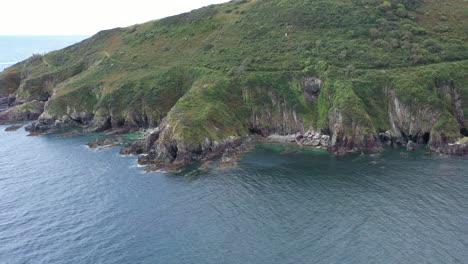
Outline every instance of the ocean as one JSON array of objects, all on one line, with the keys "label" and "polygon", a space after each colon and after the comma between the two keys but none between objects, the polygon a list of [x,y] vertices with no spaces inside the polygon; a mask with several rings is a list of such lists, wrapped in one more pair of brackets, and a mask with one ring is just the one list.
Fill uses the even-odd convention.
[{"label": "ocean", "polygon": [[[394,149],[374,154],[355,154],[337,158],[323,151],[276,144],[260,144],[252,151],[243,155],[236,166],[220,169],[201,170],[192,167],[178,173],[146,172],[138,166],[136,157],[118,155],[118,148],[92,150],[84,146],[93,135],[59,138],[55,135],[29,137],[23,129],[13,132],[4,132],[5,126],[0,126],[0,263],[10,264],[31,263],[158,263],[170,264],[197,263],[209,264],[229,263],[468,263],[468,158],[428,156],[423,149],[409,154],[403,149]],[[2,54],[2,61],[15,62],[41,50],[29,49],[18,57]],[[1,50],[13,50],[18,47],[4,48],[5,43],[19,43],[2,39]],[[59,46],[46,46],[42,50],[51,50]]]},{"label": "ocean", "polygon": [[40,54],[63,48],[87,38],[83,36],[0,36],[0,71],[18,62],[26,59],[35,54]]}]

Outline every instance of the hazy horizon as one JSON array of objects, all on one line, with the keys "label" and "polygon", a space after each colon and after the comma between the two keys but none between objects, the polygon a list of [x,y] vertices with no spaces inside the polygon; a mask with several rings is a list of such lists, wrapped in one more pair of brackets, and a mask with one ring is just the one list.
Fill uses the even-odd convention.
[{"label": "hazy horizon", "polygon": [[90,36],[102,30],[129,26],[183,13],[212,4],[216,4],[227,2],[226,0],[190,0],[155,1],[147,0],[119,1],[104,0],[100,1],[86,0],[82,0],[79,5],[71,6],[64,1],[56,0],[44,0],[42,1],[28,0],[22,1],[9,1],[2,4],[2,9],[7,11],[0,18],[0,25],[9,25],[0,27],[0,36]]}]

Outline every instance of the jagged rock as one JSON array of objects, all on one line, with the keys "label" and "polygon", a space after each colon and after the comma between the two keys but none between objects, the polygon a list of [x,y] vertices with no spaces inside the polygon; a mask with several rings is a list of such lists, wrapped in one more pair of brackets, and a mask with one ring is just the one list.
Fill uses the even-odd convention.
[{"label": "jagged rock", "polygon": [[323,147],[328,148],[330,145],[330,136],[328,135],[323,135],[321,139],[320,145]]},{"label": "jagged rock", "polygon": [[140,155],[138,158],[138,164],[143,166],[148,165],[152,163],[153,160],[154,162],[155,156],[154,152],[149,152],[151,153]]},{"label": "jagged rock", "polygon": [[454,156],[468,156],[468,143],[461,144],[459,143],[456,143],[452,144],[448,144],[444,146],[436,147],[432,147],[432,145],[430,149],[432,153],[440,154]]},{"label": "jagged rock", "polygon": [[125,117],[125,125],[129,127],[136,128],[147,128],[149,125],[149,121],[147,116],[145,113],[141,114],[140,112],[133,110],[128,112],[126,119]]},{"label": "jagged rock", "polygon": [[9,96],[8,97],[7,102],[8,106],[12,106],[12,104],[16,101],[16,97],[15,95],[11,95]]},{"label": "jagged rock", "polygon": [[[204,159],[213,159],[218,157],[222,155],[227,151],[234,151],[237,147],[241,146],[244,141],[245,140],[239,137],[231,137],[229,138],[217,141],[211,141],[208,145],[203,147],[201,155]],[[204,152],[203,149],[204,149],[206,150]]]},{"label": "jagged rock", "polygon": [[267,137],[268,142],[269,141],[283,143],[295,143],[301,146],[312,147],[319,147],[327,149],[330,145],[330,135],[325,135],[320,132],[310,130],[304,133],[305,134],[298,133],[291,135],[284,135],[286,136],[278,135],[271,135]]},{"label": "jagged rock", "polygon": [[415,151],[417,147],[416,143],[410,140],[409,140],[407,144],[407,146],[406,146],[408,151]]},{"label": "jagged rock", "polygon": [[379,138],[384,145],[387,146],[391,146],[392,144],[392,138],[389,132],[388,131],[384,133],[379,133]]},{"label": "jagged rock", "polygon": [[[79,112],[70,110],[68,115],[68,113],[62,116],[58,116],[51,114],[47,109],[48,102],[45,104],[46,110],[39,117],[37,120],[27,127],[27,131],[29,131],[33,134],[41,134],[62,129],[66,129],[82,127],[88,127],[89,121],[93,115],[85,112]],[[86,131],[89,132],[95,132],[93,131]]]},{"label": "jagged rock", "polygon": [[143,165],[150,164],[162,165],[165,167],[175,168],[187,165],[196,160],[209,160],[222,157],[223,153],[227,151],[233,150],[240,146],[245,141],[239,137],[231,137],[223,140],[214,141],[207,139],[201,144],[195,145],[187,144],[182,140],[174,140],[166,141],[161,139],[154,144],[148,154],[139,158],[139,163]]},{"label": "jagged rock", "polygon": [[[398,137],[393,135],[392,132],[393,131],[387,131],[384,133],[379,133],[378,136],[379,140],[380,140],[383,146],[388,147],[398,148],[402,146],[406,146],[408,144],[408,140],[406,137],[402,136]],[[424,144],[426,143],[422,142],[418,144]]]},{"label": "jagged rock", "polygon": [[320,79],[313,77],[306,77],[301,83],[301,88],[303,89],[304,93],[304,97],[305,97],[307,101],[312,102],[316,100],[320,94],[321,86],[322,82]]},{"label": "jagged rock", "polygon": [[105,137],[103,138],[97,138],[93,140],[87,144],[90,148],[109,147],[116,146],[122,144],[123,141],[122,138],[118,137]]},{"label": "jagged rock", "polygon": [[149,130],[145,133],[144,140],[144,152],[149,152],[150,150],[158,139],[159,139],[161,132],[161,127],[165,127],[167,124],[167,123],[164,119],[157,128]]},{"label": "jagged rock", "polygon": [[292,143],[296,142],[296,135],[288,135],[284,136],[280,135],[271,135],[267,137],[267,140],[274,142],[285,143]]},{"label": "jagged rock", "polygon": [[295,140],[298,142],[300,142],[304,137],[301,133],[297,133],[295,137]]},{"label": "jagged rock", "polygon": [[9,97],[0,97],[0,104],[8,104],[9,100],[8,102]]},{"label": "jagged rock", "polygon": [[312,142],[312,146],[316,147],[320,146],[321,142],[319,139],[313,139]]},{"label": "jagged rock", "polygon": [[145,143],[144,140],[135,140],[124,145],[124,147],[120,150],[120,154],[123,155],[138,155],[143,153],[144,151],[144,147]]},{"label": "jagged rock", "polygon": [[110,121],[112,129],[113,128],[121,127],[125,125],[125,120],[124,118],[114,117],[116,116],[111,116]]},{"label": "jagged rock", "polygon": [[392,127],[392,134],[397,135],[404,135],[405,138],[420,141],[417,136],[423,137],[423,135],[430,132],[439,119],[440,113],[429,105],[414,109],[411,105],[406,105],[396,96],[395,92],[392,88],[389,93],[389,100],[390,102],[389,117]]},{"label": "jagged rock", "polygon": [[[349,115],[349,113],[344,114],[338,109],[334,109],[328,114],[329,124],[329,129],[331,134],[330,143],[330,150],[337,155],[342,155],[351,152],[363,151],[368,152],[375,152],[381,150],[381,144],[378,139],[378,135],[374,134],[371,132],[373,128],[368,124],[363,124],[355,123]],[[346,126],[350,123],[354,125],[351,127]]]},{"label": "jagged rock", "polygon": [[0,113],[0,123],[16,122],[21,121],[27,121],[34,120],[38,119],[41,114],[43,113],[44,109],[44,103],[37,101],[32,101],[24,104],[9,108],[1,112]]},{"label": "jagged rock", "polygon": [[98,116],[100,117],[95,117],[91,123],[90,127],[88,128],[88,132],[101,132],[109,129],[112,127],[111,124],[111,118],[106,116],[107,117]]},{"label": "jagged rock", "polygon": [[41,134],[46,132],[51,131],[56,129],[52,122],[52,124],[47,124],[37,121],[38,122],[33,122],[32,124],[25,127],[25,130],[31,133],[31,135]]}]

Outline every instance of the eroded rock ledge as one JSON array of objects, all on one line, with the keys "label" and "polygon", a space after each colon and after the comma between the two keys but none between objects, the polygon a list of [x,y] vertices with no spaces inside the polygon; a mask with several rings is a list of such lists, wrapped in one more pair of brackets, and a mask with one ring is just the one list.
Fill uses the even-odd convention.
[{"label": "eroded rock ledge", "polygon": [[271,142],[286,143],[294,143],[300,146],[309,147],[313,147],[328,150],[331,144],[329,135],[325,135],[320,132],[314,131],[308,131],[304,134],[298,133],[290,135],[278,135],[276,134],[268,136],[266,139]]},{"label": "eroded rock ledge", "polygon": [[14,97],[8,97],[0,99],[0,103],[3,102],[3,108],[0,108],[0,124],[3,124],[16,122],[37,120],[44,111],[44,107],[45,103],[40,101],[35,100],[29,101],[22,101],[18,100]]}]

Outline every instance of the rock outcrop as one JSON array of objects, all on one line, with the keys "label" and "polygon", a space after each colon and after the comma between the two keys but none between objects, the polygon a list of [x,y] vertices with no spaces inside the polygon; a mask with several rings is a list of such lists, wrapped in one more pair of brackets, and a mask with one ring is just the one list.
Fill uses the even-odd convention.
[{"label": "rock outcrop", "polygon": [[94,139],[87,144],[90,148],[95,149],[95,148],[110,147],[121,145],[123,143],[123,139],[120,137],[100,137],[102,138],[98,138]]},{"label": "rock outcrop", "polygon": [[328,150],[330,147],[330,135],[324,135],[323,133],[315,131],[308,131],[303,134],[302,133],[298,133],[290,135],[279,135],[275,134],[267,137],[267,141],[288,144],[294,143],[300,146],[308,147],[312,147],[324,149]]},{"label": "rock outcrop", "polygon": [[144,140],[135,140],[125,144],[120,151],[120,154],[123,155],[139,155],[144,153]]},{"label": "rock outcrop", "polygon": [[24,121],[28,121],[35,120],[43,113],[44,109],[44,103],[37,101],[32,101],[30,102],[24,103],[4,110],[0,112],[0,123],[6,123]]},{"label": "rock outcrop", "polygon": [[468,143],[457,143],[457,142],[438,147],[430,147],[430,150],[432,153],[445,155],[456,156],[467,156],[468,154]]},{"label": "rock outcrop", "polygon": [[9,132],[16,131],[24,126],[20,125],[12,125],[14,126],[10,126],[4,129],[6,130],[4,131]]}]

